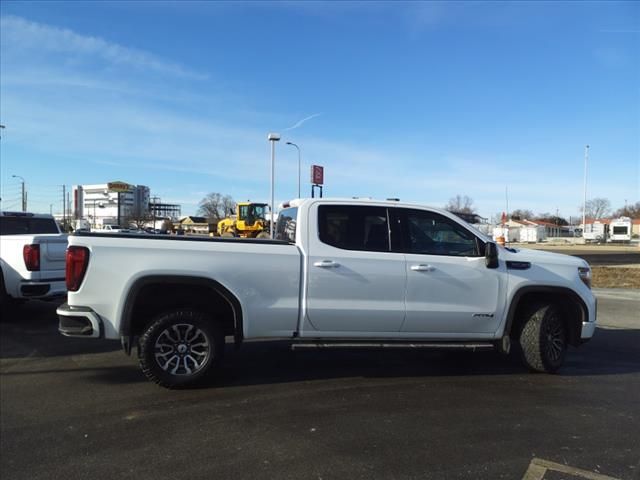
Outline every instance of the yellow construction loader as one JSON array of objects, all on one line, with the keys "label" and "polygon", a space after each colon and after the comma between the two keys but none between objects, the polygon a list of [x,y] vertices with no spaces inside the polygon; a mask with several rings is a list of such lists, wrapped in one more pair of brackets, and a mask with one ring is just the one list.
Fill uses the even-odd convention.
[{"label": "yellow construction loader", "polygon": [[269,231],[269,224],[266,218],[267,204],[261,203],[241,202],[237,204],[236,213],[219,221],[217,225],[217,235],[225,237],[262,238],[270,238]]}]

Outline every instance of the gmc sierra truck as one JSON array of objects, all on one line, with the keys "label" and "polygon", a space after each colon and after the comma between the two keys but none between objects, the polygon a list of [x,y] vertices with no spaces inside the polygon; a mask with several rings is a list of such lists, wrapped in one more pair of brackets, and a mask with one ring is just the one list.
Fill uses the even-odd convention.
[{"label": "gmc sierra truck", "polygon": [[17,301],[32,299],[49,300],[66,296],[65,273],[65,253],[67,246],[67,235],[61,233],[55,219],[50,215],[19,212],[0,212],[0,305],[4,308]]},{"label": "gmc sierra truck", "polygon": [[591,269],[583,259],[545,252],[501,247],[448,211],[392,201],[305,199],[286,204],[278,216],[274,240],[95,234],[87,233],[70,236],[66,268],[68,302],[58,309],[60,333],[69,336],[120,339],[127,354],[136,346],[141,368],[149,379],[165,387],[179,387],[199,381],[221,365],[226,337],[232,337],[238,347],[246,338],[290,338],[294,347],[364,347],[495,348],[507,354],[513,345],[531,371],[554,372],[563,364],[568,345],[578,346],[592,337],[596,326],[596,301],[590,289]]}]

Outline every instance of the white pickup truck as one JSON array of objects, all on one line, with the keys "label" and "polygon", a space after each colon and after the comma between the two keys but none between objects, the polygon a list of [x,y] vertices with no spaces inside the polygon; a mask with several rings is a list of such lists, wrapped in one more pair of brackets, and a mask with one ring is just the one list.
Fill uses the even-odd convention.
[{"label": "white pickup truck", "polygon": [[67,235],[61,233],[55,220],[51,215],[16,212],[0,212],[0,301],[4,307],[13,302],[29,299],[49,299],[60,298],[66,294],[65,275],[65,251],[67,247]]},{"label": "white pickup truck", "polygon": [[150,380],[169,388],[194,383],[214,370],[223,359],[225,336],[233,336],[237,345],[247,338],[287,338],[299,347],[394,347],[495,348],[507,354],[514,343],[531,371],[554,372],[562,365],[568,345],[577,346],[592,337],[596,324],[596,301],[590,289],[591,271],[586,262],[574,257],[538,251],[501,248],[450,212],[393,201],[310,199],[293,201],[280,212],[274,240],[90,234],[71,235],[67,255],[68,303],[58,309],[62,335],[120,339],[127,354],[137,345],[141,368]]}]

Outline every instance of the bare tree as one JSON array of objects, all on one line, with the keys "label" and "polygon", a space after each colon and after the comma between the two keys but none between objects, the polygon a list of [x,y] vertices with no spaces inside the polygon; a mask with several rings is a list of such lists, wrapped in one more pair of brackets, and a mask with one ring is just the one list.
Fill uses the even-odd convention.
[{"label": "bare tree", "polygon": [[476,213],[476,209],[473,205],[473,200],[466,195],[462,196],[458,194],[454,197],[450,199],[448,203],[445,207],[445,209],[452,212],[463,213],[470,213],[468,214]]},{"label": "bare tree", "polygon": [[632,218],[640,218],[640,202],[636,202],[635,204],[627,205],[615,211],[613,214],[614,217],[623,217],[621,216]]},{"label": "bare tree", "polygon": [[168,219],[164,219],[160,227],[160,230],[164,232],[169,232],[169,233],[173,231],[173,223],[172,221]]},{"label": "bare tree", "polygon": [[216,223],[227,216],[230,211],[235,211],[236,203],[231,196],[222,194],[215,192],[210,193],[199,202],[198,215],[205,216],[210,223]]},{"label": "bare tree", "polygon": [[138,229],[142,229],[146,227],[150,223],[153,221],[153,217],[150,213],[137,211],[130,215],[123,217],[122,224],[128,228],[132,226]]},{"label": "bare tree", "polygon": [[[590,219],[600,219],[604,218],[609,214],[611,210],[610,201],[605,198],[594,198],[587,201],[586,204],[586,217]],[[582,212],[584,208],[580,207],[580,212]]]},{"label": "bare tree", "polygon": [[515,209],[517,210],[513,210],[510,214],[510,218],[516,220],[518,220],[533,219],[535,215],[534,215],[533,211],[526,209]]}]

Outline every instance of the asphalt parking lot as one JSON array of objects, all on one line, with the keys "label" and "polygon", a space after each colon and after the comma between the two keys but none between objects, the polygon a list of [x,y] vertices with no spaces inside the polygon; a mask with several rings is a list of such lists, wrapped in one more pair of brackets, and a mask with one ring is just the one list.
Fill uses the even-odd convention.
[{"label": "asphalt parking lot", "polygon": [[117,343],[63,338],[58,333],[54,304],[33,302],[4,317],[0,325],[0,472],[3,479],[224,478],[306,478],[535,479],[614,478],[622,480],[640,479],[640,314],[640,291],[598,290],[600,327],[591,343],[570,352],[566,365],[557,376],[529,374],[517,363],[492,352],[472,353],[409,351],[290,351],[286,342],[248,342],[238,353],[228,348],[227,363],[218,380],[201,388],[182,391],[167,391],[147,382],[138,369],[136,359],[122,354]]}]

